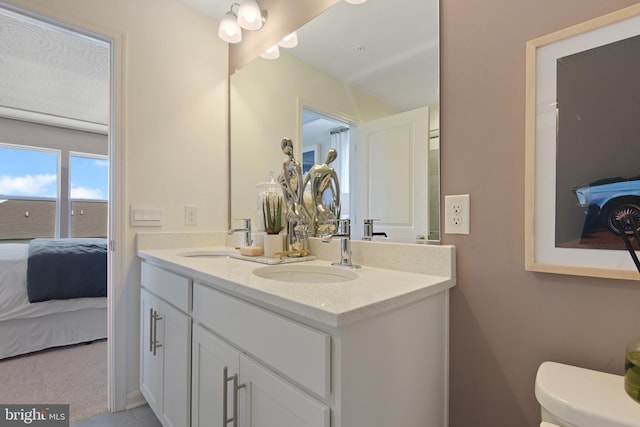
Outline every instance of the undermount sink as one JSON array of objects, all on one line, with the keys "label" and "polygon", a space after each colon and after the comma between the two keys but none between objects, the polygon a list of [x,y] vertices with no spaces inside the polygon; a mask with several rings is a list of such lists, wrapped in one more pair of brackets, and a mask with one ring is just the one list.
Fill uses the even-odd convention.
[{"label": "undermount sink", "polygon": [[358,274],[352,271],[341,269],[337,267],[298,265],[279,265],[259,268],[253,271],[253,275],[263,278],[278,281],[304,284],[309,283],[336,283],[350,281],[358,278]]},{"label": "undermount sink", "polygon": [[193,258],[207,258],[224,257],[238,253],[238,251],[231,249],[223,249],[210,249],[194,250],[178,253],[176,254],[179,256]]}]

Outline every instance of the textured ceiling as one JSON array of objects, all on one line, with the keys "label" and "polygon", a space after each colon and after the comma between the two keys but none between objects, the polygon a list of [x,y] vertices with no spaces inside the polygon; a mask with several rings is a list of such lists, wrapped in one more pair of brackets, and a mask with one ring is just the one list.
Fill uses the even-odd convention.
[{"label": "textured ceiling", "polygon": [[109,47],[107,43],[84,36],[25,17],[0,8],[0,106],[10,109],[100,124],[107,124],[109,120]]}]

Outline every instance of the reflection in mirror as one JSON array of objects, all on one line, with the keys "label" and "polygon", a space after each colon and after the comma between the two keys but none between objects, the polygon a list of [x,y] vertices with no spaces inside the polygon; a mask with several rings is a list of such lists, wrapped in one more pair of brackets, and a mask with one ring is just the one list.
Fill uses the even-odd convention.
[{"label": "reflection in mirror", "polygon": [[[314,234],[318,236],[333,231],[336,218],[350,218],[349,205],[349,124],[303,108],[302,131],[303,170],[307,174],[305,178],[305,202],[307,209],[315,219]],[[335,177],[327,183],[338,183],[314,191],[311,184],[328,175]]]},{"label": "reflection in mirror", "polygon": [[[298,30],[299,45],[292,49],[281,49],[277,60],[257,58],[230,77],[231,220],[256,217],[256,185],[265,181],[271,171],[280,171],[284,159],[279,143],[285,136],[293,139],[295,154],[305,169],[324,163],[330,149],[337,150],[337,157],[331,164],[339,177],[341,217],[351,218],[353,239],[363,236],[365,219],[376,219],[376,231],[386,232],[390,240],[422,242],[439,239],[439,125],[438,0],[399,0],[392,2],[368,2],[358,5],[339,2]],[[325,196],[325,207],[330,207],[329,192]]]}]

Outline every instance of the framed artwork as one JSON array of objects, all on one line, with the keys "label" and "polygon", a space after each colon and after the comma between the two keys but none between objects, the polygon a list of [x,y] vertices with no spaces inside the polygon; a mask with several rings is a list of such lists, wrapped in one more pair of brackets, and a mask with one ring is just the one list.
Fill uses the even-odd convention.
[{"label": "framed artwork", "polygon": [[303,174],[306,174],[310,168],[316,164],[320,164],[320,151],[321,147],[320,144],[315,144],[311,145],[303,146],[302,153],[302,168]]},{"label": "framed artwork", "polygon": [[628,235],[636,250],[640,250],[640,242],[635,242],[633,229],[626,228],[620,221],[633,217],[640,223],[640,3],[633,6],[527,42],[526,50],[525,225],[525,269],[531,271],[599,277],[640,280],[640,275],[624,243],[623,234]]}]

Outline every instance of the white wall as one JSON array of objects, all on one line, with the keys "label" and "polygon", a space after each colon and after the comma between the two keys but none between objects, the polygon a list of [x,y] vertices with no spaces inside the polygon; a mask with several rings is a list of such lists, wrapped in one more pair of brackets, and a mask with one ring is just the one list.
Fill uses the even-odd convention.
[{"label": "white wall", "polygon": [[[12,0],[8,3],[102,34],[114,37],[120,41],[118,62],[121,70],[119,109],[116,133],[118,151],[115,157],[121,185],[115,197],[118,211],[116,221],[121,227],[116,233],[116,250],[117,274],[112,292],[116,325],[126,333],[116,337],[116,361],[124,368],[117,373],[115,408],[121,409],[137,400],[138,378],[139,269],[135,251],[135,234],[139,229],[128,226],[130,205],[141,204],[160,206],[164,209],[163,227],[156,231],[210,231],[227,229],[228,202],[227,133],[228,112],[227,107],[227,45],[217,38],[217,22],[173,0]],[[193,204],[199,206],[198,227],[185,227],[184,222],[184,204]]]}]

